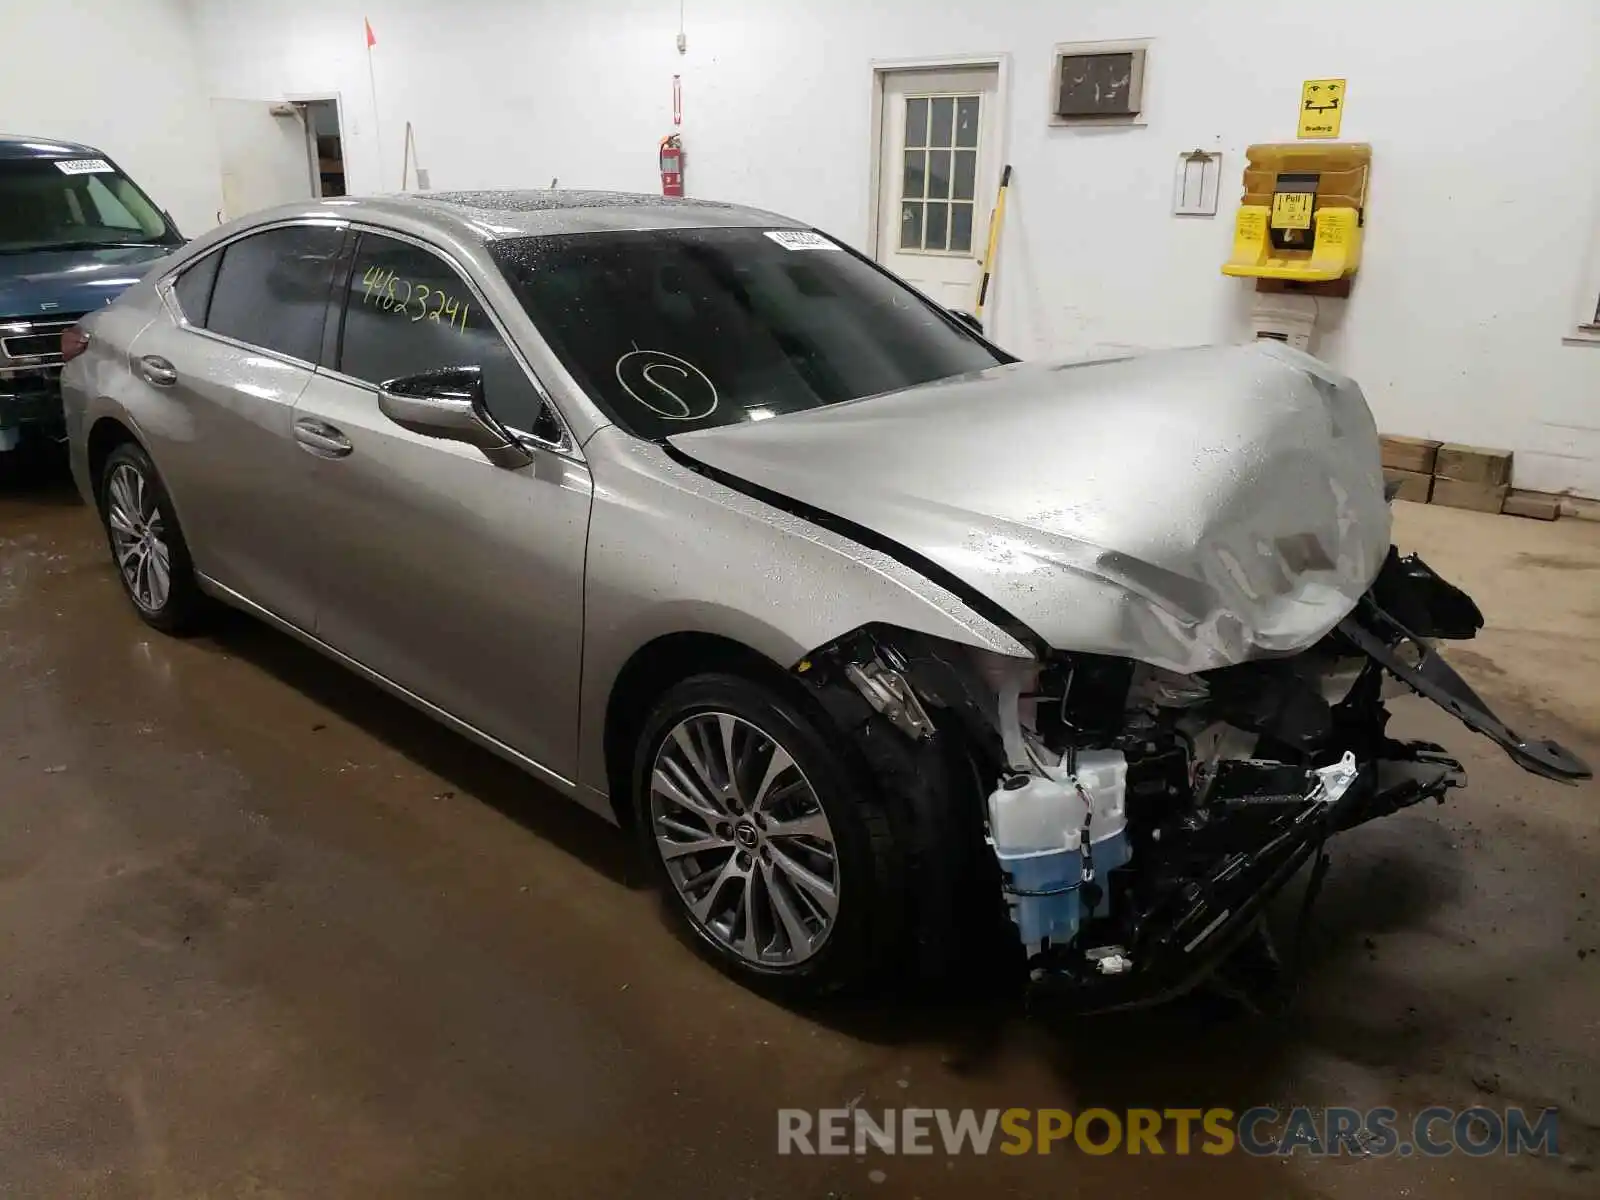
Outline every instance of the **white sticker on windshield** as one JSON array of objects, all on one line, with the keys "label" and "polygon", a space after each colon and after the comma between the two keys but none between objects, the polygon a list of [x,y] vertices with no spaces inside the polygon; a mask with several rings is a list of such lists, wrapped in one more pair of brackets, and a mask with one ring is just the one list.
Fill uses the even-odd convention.
[{"label": "white sticker on windshield", "polygon": [[838,245],[817,233],[804,230],[780,230],[778,231],[765,231],[765,236],[791,251],[806,250],[840,250]]},{"label": "white sticker on windshield", "polygon": [[74,160],[56,160],[55,164],[62,173],[71,175],[101,173],[113,173],[115,169],[105,159],[76,159]]}]

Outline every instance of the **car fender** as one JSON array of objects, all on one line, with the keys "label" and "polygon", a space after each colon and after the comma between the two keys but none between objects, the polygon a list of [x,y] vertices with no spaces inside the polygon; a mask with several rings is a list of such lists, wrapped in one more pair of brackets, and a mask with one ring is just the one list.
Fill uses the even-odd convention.
[{"label": "car fender", "polygon": [[584,444],[595,482],[586,567],[583,676],[581,689],[579,782],[603,794],[608,788],[604,741],[606,712],[613,686],[632,657],[658,638],[679,633],[707,634],[736,642],[788,670],[810,652],[867,623],[902,627],[1006,657],[1029,659],[1033,653],[1015,635],[894,557],[747,496],[681,465],[658,446],[608,426]]}]

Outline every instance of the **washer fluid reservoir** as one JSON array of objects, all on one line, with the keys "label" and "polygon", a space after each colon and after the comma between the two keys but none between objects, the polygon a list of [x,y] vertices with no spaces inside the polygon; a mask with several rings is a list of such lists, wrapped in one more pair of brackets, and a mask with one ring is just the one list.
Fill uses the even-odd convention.
[{"label": "washer fluid reservoir", "polygon": [[[1060,764],[1043,768],[1041,774],[1009,777],[988,798],[989,836],[1001,868],[1006,905],[1030,956],[1047,940],[1056,945],[1071,941],[1084,917],[1105,913],[1110,905],[1105,873],[1129,861],[1125,806],[1127,763],[1121,751],[1095,750],[1079,752],[1073,769]],[[1098,900],[1091,910],[1083,903],[1082,885],[1091,879],[1099,885]]]}]

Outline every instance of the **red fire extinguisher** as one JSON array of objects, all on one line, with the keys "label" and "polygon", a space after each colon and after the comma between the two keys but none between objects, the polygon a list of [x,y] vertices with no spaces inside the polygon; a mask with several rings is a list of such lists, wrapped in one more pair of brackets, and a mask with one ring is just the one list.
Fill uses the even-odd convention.
[{"label": "red fire extinguisher", "polygon": [[663,196],[678,197],[684,196],[683,177],[683,152],[680,134],[674,133],[662,138],[660,142],[659,158],[662,192]]}]

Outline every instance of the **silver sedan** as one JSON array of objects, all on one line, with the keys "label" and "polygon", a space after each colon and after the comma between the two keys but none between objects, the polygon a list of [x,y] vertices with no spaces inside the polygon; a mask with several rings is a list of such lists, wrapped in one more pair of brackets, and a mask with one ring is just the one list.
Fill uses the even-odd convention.
[{"label": "silver sedan", "polygon": [[1456,786],[1462,771],[1441,749],[1385,735],[1384,676],[1431,696],[1537,773],[1571,779],[1587,769],[1563,749],[1507,730],[1431,647],[1434,638],[1472,636],[1481,620],[1471,600],[1391,545],[1373,422],[1357,387],[1318,361],[1279,346],[1222,347],[1071,364],[1024,365],[852,249],[790,219],[735,206],[596,193],[526,191],[327,201],[253,215],[193,242],[65,339],[64,389],[75,479],[100,514],[127,595],[144,621],[175,634],[195,628],[219,600],[282,628],[636,834],[689,941],[740,978],[812,992],[865,983],[902,968],[945,972],[994,943],[1083,1008],[1142,1003],[1188,985],[1261,930],[1254,915],[1330,834]]}]

